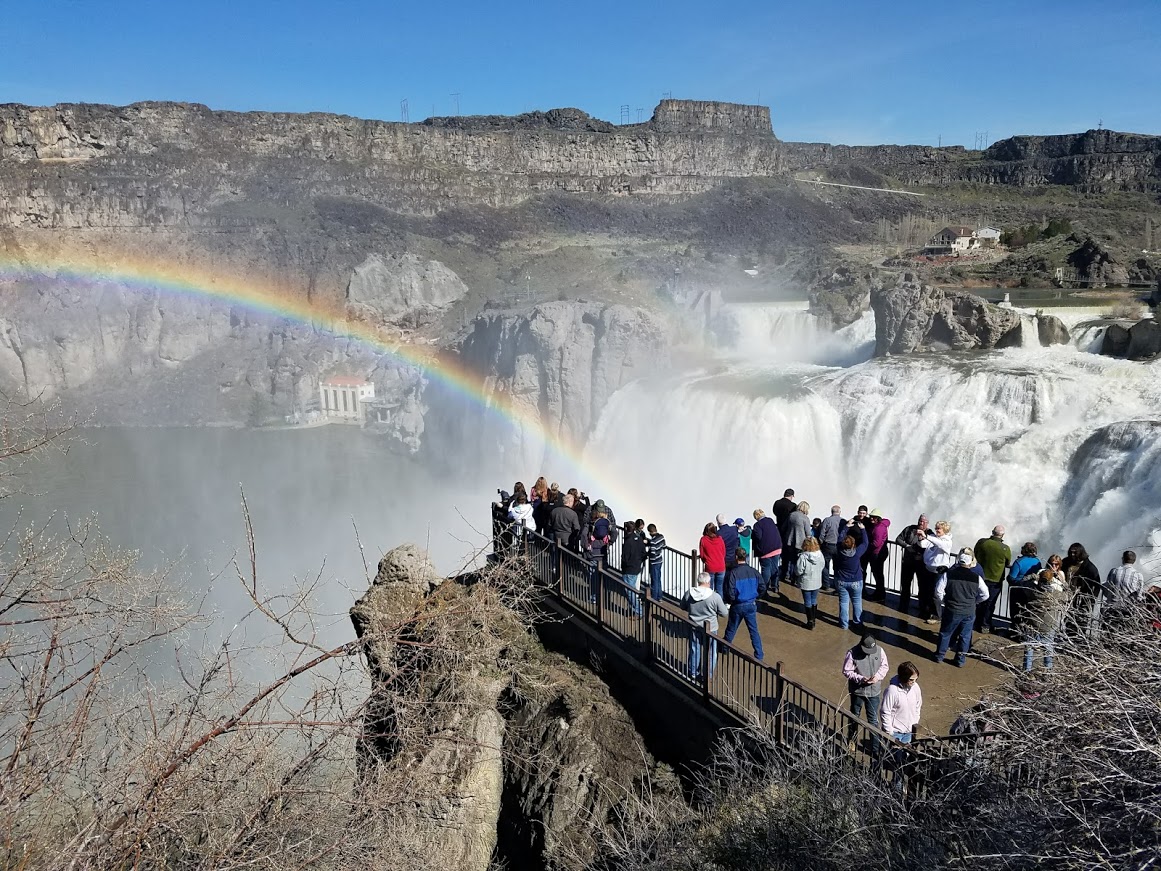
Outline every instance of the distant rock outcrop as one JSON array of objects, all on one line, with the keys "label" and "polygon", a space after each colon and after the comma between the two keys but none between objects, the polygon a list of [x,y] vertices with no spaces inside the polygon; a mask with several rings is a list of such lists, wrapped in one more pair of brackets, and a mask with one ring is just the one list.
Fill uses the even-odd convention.
[{"label": "distant rock outcrop", "polygon": [[627,306],[575,301],[542,303],[529,311],[485,312],[478,316],[458,347],[462,362],[483,375],[492,388],[508,396],[517,407],[522,407],[549,432],[580,437],[587,436],[612,393],[636,377],[662,370],[669,360],[670,328],[659,315]]},{"label": "distant rock outcrop", "polygon": [[437,260],[424,261],[410,252],[395,256],[386,256],[376,253],[371,254],[353,271],[347,286],[347,307],[353,314],[369,317],[373,322],[404,323],[412,328],[426,323],[437,314],[465,296],[469,290],[456,273]]},{"label": "distant rock outcrop", "polygon": [[1129,270],[1123,265],[1117,262],[1112,253],[1091,237],[1082,240],[1074,235],[1068,240],[1079,244],[1067,257],[1068,265],[1075,268],[1080,278],[1090,287],[1118,286],[1127,284],[1129,280]]},{"label": "distant rock outcrop", "polygon": [[870,272],[853,269],[847,266],[841,266],[832,271],[819,276],[809,289],[810,311],[834,328],[838,329],[856,322],[867,309],[872,288],[879,286]]},{"label": "distant rock outcrop", "polygon": [[987,349],[1017,345],[1021,340],[1021,318],[1018,313],[991,303],[970,293],[923,285],[906,276],[904,281],[894,288],[879,289],[871,293],[871,304],[876,320],[876,356],[927,351]]}]

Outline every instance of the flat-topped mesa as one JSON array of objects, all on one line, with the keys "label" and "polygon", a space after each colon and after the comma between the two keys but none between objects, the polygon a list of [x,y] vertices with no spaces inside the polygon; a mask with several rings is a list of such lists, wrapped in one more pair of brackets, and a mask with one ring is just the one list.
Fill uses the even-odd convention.
[{"label": "flat-topped mesa", "polygon": [[677,133],[697,133],[714,132],[751,135],[761,135],[773,138],[773,134],[769,107],[725,102],[663,99],[656,108],[650,122],[650,126],[662,132]]}]

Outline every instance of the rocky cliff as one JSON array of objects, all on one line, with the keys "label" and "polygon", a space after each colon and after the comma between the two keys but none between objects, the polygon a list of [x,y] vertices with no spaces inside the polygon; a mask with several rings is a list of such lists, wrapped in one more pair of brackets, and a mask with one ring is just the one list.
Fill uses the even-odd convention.
[{"label": "rocky cliff", "polygon": [[1020,315],[1014,311],[990,303],[972,294],[919,284],[910,276],[894,287],[877,289],[871,293],[871,304],[876,320],[876,356],[926,351],[987,349],[1020,345],[1022,324]]},{"label": "rocky cliff", "polygon": [[503,854],[519,867],[578,869],[591,866],[607,833],[632,824],[632,799],[649,783],[654,801],[683,804],[677,778],[646,751],[630,717],[596,675],[541,647],[528,627],[529,613],[510,606],[522,595],[502,569],[469,585],[435,578],[423,551],[406,544],[383,556],[372,586],[350,611],[371,672],[372,688],[359,747],[363,799],[371,808],[401,776],[410,787],[399,827],[399,849],[412,848],[418,832],[426,866],[484,871],[491,865],[501,833]]},{"label": "rocky cliff", "polygon": [[667,365],[673,335],[671,325],[655,314],[621,305],[605,305],[580,301],[542,303],[529,312],[485,312],[478,317],[457,348],[462,361],[476,372],[486,373],[489,386],[511,397],[532,416],[540,419],[548,432],[578,438],[588,435],[610,395],[633,378],[661,370]]}]

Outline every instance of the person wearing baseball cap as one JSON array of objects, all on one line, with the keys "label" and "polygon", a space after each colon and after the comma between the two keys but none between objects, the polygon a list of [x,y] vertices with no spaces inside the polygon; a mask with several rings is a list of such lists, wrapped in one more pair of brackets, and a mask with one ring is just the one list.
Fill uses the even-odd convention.
[{"label": "person wearing baseball cap", "polygon": [[973,549],[967,547],[960,549],[956,562],[939,580],[936,587],[936,598],[943,606],[939,640],[934,660],[942,663],[953,638],[957,638],[957,653],[955,664],[959,667],[963,667],[970,649],[977,604],[987,600],[989,591],[984,579],[976,569],[976,561]]},{"label": "person wearing baseball cap", "polygon": [[734,526],[738,531],[739,541],[738,546],[746,551],[748,561],[752,550],[751,543],[752,531],[749,525],[747,525],[744,518],[739,517],[734,520]]}]

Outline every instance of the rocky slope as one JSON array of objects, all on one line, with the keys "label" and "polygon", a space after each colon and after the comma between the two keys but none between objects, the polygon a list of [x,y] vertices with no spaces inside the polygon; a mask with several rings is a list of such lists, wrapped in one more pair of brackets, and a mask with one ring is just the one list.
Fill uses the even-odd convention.
[{"label": "rocky slope", "polygon": [[526,625],[527,616],[507,607],[501,587],[488,580],[466,585],[435,578],[424,552],[405,544],[383,556],[372,586],[350,611],[372,674],[372,692],[359,751],[365,773],[364,790],[384,789],[402,774],[413,787],[400,833],[401,847],[408,846],[406,833],[426,832],[425,865],[483,871],[489,868],[502,832],[504,857],[521,867],[580,869],[597,859],[605,831],[632,824],[631,798],[650,782],[654,801],[682,803],[678,780],[645,749],[628,714],[593,673],[541,647]]}]

